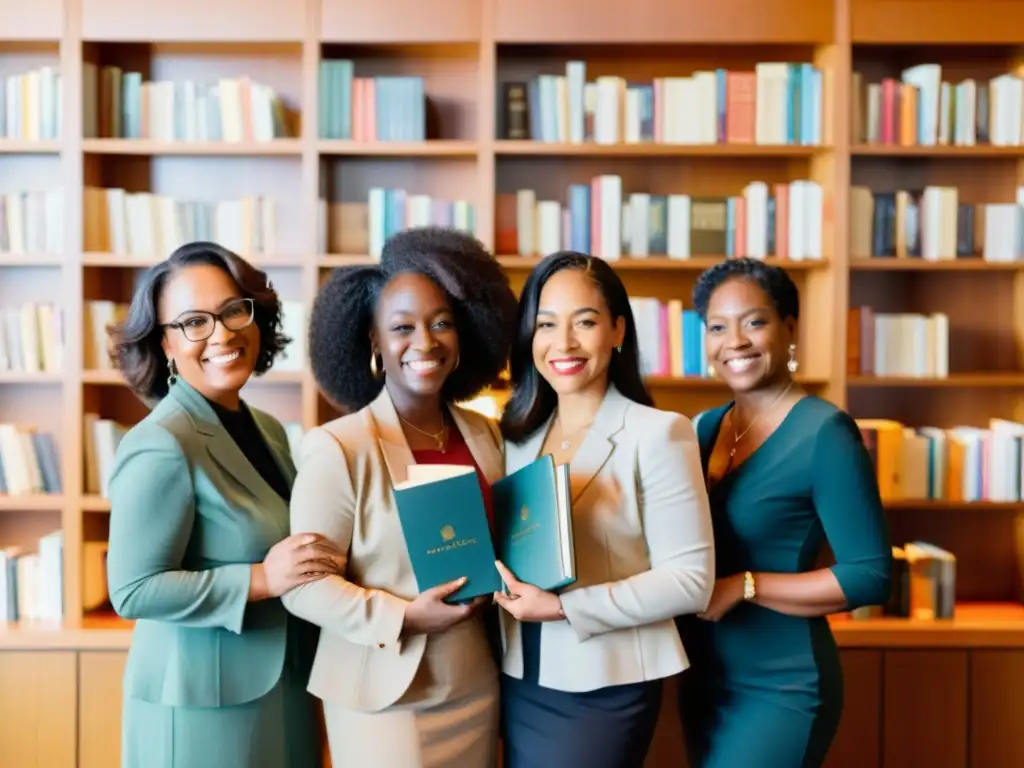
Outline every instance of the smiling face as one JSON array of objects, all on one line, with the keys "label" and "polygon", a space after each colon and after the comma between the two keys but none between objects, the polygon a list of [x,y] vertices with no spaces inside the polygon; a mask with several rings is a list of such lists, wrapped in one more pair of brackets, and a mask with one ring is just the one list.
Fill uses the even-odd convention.
[{"label": "smiling face", "polygon": [[708,304],[706,342],[708,360],[715,368],[718,375],[734,392],[746,392],[770,386],[789,375],[786,365],[789,346],[794,337],[795,325],[792,319],[782,321],[767,294],[753,281],[741,278],[733,278],[720,285],[711,296]]},{"label": "smiling face", "polygon": [[[243,298],[239,287],[227,271],[217,266],[201,264],[187,267],[170,275],[160,295],[158,310],[159,322],[163,325],[174,323],[178,327],[165,327],[162,344],[165,354],[174,360],[179,376],[208,399],[230,406],[237,402],[237,393],[248,381],[254,370],[260,349],[260,330],[255,322],[244,323],[249,315],[249,306],[239,300]],[[213,321],[202,312],[222,314],[222,320]],[[224,321],[238,330],[226,328]]]},{"label": "smiling face", "polygon": [[445,292],[430,278],[417,273],[404,273],[394,277],[382,291],[378,302],[375,325],[370,337],[375,351],[381,356],[388,389],[393,398],[400,400],[439,394],[448,376],[455,368],[459,355],[459,341],[453,313]]},{"label": "smiling face", "polygon": [[625,331],[625,318],[613,319],[599,286],[580,269],[571,268],[558,271],[548,279],[540,293],[532,347],[534,365],[559,396],[606,389],[608,380],[608,370],[615,348],[622,344]]}]

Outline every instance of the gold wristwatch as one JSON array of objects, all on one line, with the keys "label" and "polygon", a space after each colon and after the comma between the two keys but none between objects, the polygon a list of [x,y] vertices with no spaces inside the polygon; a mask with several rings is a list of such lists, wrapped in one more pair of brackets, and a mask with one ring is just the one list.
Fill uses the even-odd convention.
[{"label": "gold wristwatch", "polygon": [[743,597],[744,601],[752,601],[756,596],[756,587],[753,575],[749,570],[744,573],[744,584]]}]

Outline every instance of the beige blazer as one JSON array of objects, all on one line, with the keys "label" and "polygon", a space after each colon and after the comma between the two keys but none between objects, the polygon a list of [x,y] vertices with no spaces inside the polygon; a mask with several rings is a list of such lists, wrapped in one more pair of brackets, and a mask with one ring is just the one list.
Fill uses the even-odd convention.
[{"label": "beige blazer", "polygon": [[[282,598],[288,611],[322,628],[308,687],[312,694],[353,710],[377,712],[396,702],[410,686],[423,657],[427,636],[416,634],[400,640],[406,605],[419,593],[408,556],[393,496],[393,485],[405,481],[408,466],[415,463],[386,387],[370,406],[309,431],[302,441],[297,475],[290,501],[292,533],[311,532],[322,534],[348,553],[345,576],[332,576],[295,588]],[[494,422],[472,411],[450,406],[453,419],[485,477],[492,483],[504,474],[500,435]]]},{"label": "beige blazer", "polygon": [[[688,668],[689,662],[672,619],[706,609],[714,584],[714,550],[709,504],[703,480],[698,443],[689,418],[633,403],[611,386],[588,433],[570,464],[577,580],[560,595],[567,620],[542,623],[539,684],[557,690],[577,692],[668,677]],[[503,611],[504,673],[521,679],[524,672],[520,624]],[[523,444],[506,443],[506,472],[511,473],[538,456],[550,428],[550,421]]]}]

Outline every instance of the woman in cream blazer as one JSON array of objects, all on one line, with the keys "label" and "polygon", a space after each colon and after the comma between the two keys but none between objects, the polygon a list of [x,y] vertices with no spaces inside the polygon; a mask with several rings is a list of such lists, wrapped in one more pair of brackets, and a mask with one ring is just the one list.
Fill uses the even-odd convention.
[{"label": "woman in cream blazer", "polygon": [[546,258],[527,279],[520,303],[519,337],[514,341],[511,370],[514,392],[502,418],[508,473],[546,453],[570,467],[577,581],[556,595],[518,581],[500,564],[508,595],[495,595],[503,609],[502,717],[506,768],[540,768],[585,765],[589,768],[635,768],[643,765],[660,710],[663,679],[687,669],[688,660],[672,619],[706,609],[715,582],[712,531],[694,428],[685,416],[654,409],[639,371],[637,338],[626,289],[605,261],[563,251]]},{"label": "woman in cream blazer", "polygon": [[310,351],[313,372],[324,394],[351,413],[310,431],[303,441],[290,507],[293,532],[319,533],[346,554],[344,573],[293,590],[284,601],[287,610],[322,628],[308,689],[323,701],[333,765],[408,768],[493,768],[497,756],[498,678],[485,618],[494,608],[489,597],[471,606],[449,605],[442,600],[462,585],[458,582],[419,592],[392,493],[414,463],[464,464],[475,468],[486,501],[491,484],[503,475],[502,447],[497,427],[483,416],[455,405],[496,381],[505,364],[516,300],[498,263],[473,238],[451,230],[417,229],[398,234],[386,244],[379,266],[337,270],[318,295],[311,318]]}]

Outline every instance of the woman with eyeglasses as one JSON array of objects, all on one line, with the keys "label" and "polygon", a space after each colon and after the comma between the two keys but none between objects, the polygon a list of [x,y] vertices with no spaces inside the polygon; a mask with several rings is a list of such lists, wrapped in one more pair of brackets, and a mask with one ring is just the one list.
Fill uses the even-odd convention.
[{"label": "woman with eyeglasses", "polygon": [[122,723],[122,767],[131,768],[320,768],[322,749],[312,698],[305,691],[317,635],[314,627],[286,613],[280,598],[291,589],[338,571],[339,556],[331,544],[315,534],[289,535],[289,503],[295,472],[284,427],[271,416],[244,403],[239,393],[252,376],[266,372],[289,340],[281,334],[281,305],[265,274],[222,246],[202,242],[185,245],[147,273],[134,297],[125,322],[113,329],[113,358],[133,391],[153,406],[151,413],[123,436],[109,481],[111,508],[108,562],[109,591],[116,613],[136,622],[125,675]]}]

